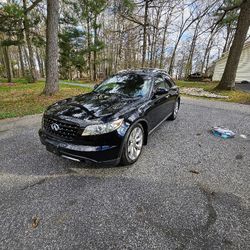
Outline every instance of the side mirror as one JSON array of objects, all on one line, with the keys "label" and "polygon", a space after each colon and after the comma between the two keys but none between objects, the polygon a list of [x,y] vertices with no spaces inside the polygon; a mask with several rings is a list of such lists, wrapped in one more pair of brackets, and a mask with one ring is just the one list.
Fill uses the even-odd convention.
[{"label": "side mirror", "polygon": [[157,96],[167,94],[169,91],[165,88],[159,87],[155,90],[154,95]]}]

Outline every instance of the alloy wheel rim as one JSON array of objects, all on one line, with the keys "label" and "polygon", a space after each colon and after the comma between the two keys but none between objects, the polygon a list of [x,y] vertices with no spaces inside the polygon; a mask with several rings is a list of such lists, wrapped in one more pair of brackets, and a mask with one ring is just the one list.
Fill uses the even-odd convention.
[{"label": "alloy wheel rim", "polygon": [[176,117],[179,109],[178,105],[178,101],[176,101],[174,111],[174,116]]},{"label": "alloy wheel rim", "polygon": [[143,143],[143,132],[141,128],[139,127],[135,127],[131,132],[128,141],[128,145],[127,150],[129,159],[134,161],[135,160],[139,157],[142,147]]}]

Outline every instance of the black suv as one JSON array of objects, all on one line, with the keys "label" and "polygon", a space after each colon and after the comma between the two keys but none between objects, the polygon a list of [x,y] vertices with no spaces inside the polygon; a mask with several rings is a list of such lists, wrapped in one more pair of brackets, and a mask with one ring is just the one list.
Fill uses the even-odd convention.
[{"label": "black suv", "polygon": [[48,107],[43,116],[42,123],[42,127],[39,131],[40,140],[46,146],[47,150],[66,158],[77,161],[89,161],[97,163],[105,163],[115,165],[121,163],[125,165],[134,163],[140,155],[142,148],[147,142],[148,135],[166,119],[175,120],[179,109],[180,103],[179,89],[171,78],[165,71],[157,69],[139,69],[137,70],[128,70],[120,72],[110,77],[94,88],[92,92],[63,100],[56,103]]}]

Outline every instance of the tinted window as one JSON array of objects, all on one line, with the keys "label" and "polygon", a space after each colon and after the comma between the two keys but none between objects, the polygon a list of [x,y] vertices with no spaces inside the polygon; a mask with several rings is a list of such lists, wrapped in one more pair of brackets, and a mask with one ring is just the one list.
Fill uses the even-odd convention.
[{"label": "tinted window", "polygon": [[170,88],[174,86],[175,86],[175,84],[173,80],[168,76],[165,76],[166,81],[167,85],[169,85]]},{"label": "tinted window", "polygon": [[170,89],[172,86],[171,82],[167,79],[165,79],[165,84],[166,82],[167,89]]},{"label": "tinted window", "polygon": [[149,94],[150,88],[151,79],[149,76],[137,74],[135,73],[125,73],[127,74],[122,74],[116,75],[110,78],[109,78],[100,84],[95,90],[95,92],[111,94],[118,94],[125,95],[131,97],[143,97]]},{"label": "tinted window", "polygon": [[161,87],[162,88],[166,88],[165,82],[163,78],[161,76],[157,76],[155,79],[155,88]]}]

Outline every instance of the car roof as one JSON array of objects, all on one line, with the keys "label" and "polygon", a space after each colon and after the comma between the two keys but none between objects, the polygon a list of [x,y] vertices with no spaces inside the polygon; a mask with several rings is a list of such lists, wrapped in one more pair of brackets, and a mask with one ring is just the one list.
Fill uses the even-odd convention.
[{"label": "car roof", "polygon": [[156,75],[160,73],[161,73],[168,76],[169,78],[170,76],[165,70],[156,68],[139,68],[137,69],[130,69],[122,70],[116,73],[117,76],[117,74],[132,73],[141,74],[152,75]]}]

